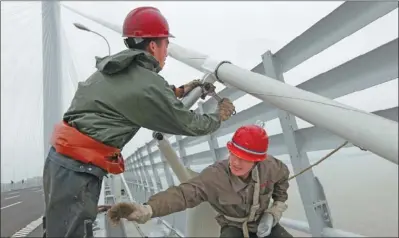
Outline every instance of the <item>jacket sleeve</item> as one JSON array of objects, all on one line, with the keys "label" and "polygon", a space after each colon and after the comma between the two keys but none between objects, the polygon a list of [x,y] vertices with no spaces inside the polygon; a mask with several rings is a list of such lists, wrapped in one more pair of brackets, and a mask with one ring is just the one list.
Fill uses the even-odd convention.
[{"label": "jacket sleeve", "polygon": [[153,213],[152,217],[160,217],[168,215],[174,213],[182,211],[188,208],[192,208],[198,206],[199,204],[208,200],[208,196],[207,193],[209,192],[207,188],[209,182],[207,180],[209,169],[204,169],[199,175],[193,178],[186,182],[182,183],[178,186],[173,186],[164,191],[155,194],[149,198],[147,204],[151,206]]},{"label": "jacket sleeve", "polygon": [[283,162],[279,161],[278,161],[280,165],[280,169],[279,174],[281,175],[279,180],[274,184],[274,188],[272,196],[274,202],[275,201],[286,202],[287,198],[288,200],[288,195],[287,191],[289,187],[289,183],[288,181],[289,175],[290,173],[288,168]]},{"label": "jacket sleeve", "polygon": [[137,107],[139,111],[131,110],[126,117],[139,126],[152,130],[170,134],[176,134],[190,136],[199,136],[209,134],[217,130],[220,126],[220,119],[218,113],[205,114],[201,115],[187,109],[181,101],[177,99],[175,94],[165,80],[154,83],[149,85],[142,89],[141,93],[135,97]]}]

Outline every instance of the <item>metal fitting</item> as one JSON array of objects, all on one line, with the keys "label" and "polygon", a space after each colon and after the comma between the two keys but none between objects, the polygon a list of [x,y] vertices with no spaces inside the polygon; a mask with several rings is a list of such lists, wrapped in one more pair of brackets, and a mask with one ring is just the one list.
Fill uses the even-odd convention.
[{"label": "metal fitting", "polygon": [[212,59],[208,57],[204,62],[201,67],[203,69],[208,73],[211,74],[213,74],[217,80],[218,81],[223,84],[225,83],[218,77],[217,72],[219,68],[222,64],[227,63],[231,64],[231,62],[229,61],[220,61]]},{"label": "metal fitting", "polygon": [[159,140],[157,141],[163,140],[163,136],[164,137],[162,133],[158,132],[153,132],[152,136],[153,136],[154,139]]}]

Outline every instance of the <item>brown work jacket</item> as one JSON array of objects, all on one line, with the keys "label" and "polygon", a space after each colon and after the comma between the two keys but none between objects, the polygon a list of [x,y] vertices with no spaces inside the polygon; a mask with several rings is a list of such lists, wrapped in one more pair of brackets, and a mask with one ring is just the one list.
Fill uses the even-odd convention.
[{"label": "brown work jacket", "polygon": [[[173,186],[150,197],[147,204],[151,206],[153,211],[153,217],[161,217],[190,208],[195,207],[201,203],[207,201],[219,214],[215,217],[220,226],[231,225],[241,228],[243,223],[233,222],[228,220],[223,216],[242,218],[248,216],[252,202],[255,182],[251,175],[245,182],[231,173],[229,167],[228,160],[221,160],[207,167],[197,176],[177,186]],[[259,200],[260,208],[256,213],[258,218],[256,221],[248,223],[248,228],[250,232],[256,232],[259,221],[262,214],[269,207],[270,197],[275,201],[285,202],[288,198],[287,192],[289,185],[287,180],[289,176],[289,170],[285,164],[272,156],[268,156],[266,160],[258,163],[258,167],[260,182],[260,193]]]}]

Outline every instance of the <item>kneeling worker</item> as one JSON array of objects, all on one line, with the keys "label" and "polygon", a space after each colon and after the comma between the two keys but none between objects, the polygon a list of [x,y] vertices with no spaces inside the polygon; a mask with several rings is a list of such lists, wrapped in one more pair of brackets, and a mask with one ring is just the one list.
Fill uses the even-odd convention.
[{"label": "kneeling worker", "polygon": [[[124,218],[141,223],[145,223],[152,218],[164,216],[198,206],[201,203],[207,201],[219,213],[216,219],[221,228],[220,237],[253,237],[262,236],[258,229],[259,224],[263,217],[270,213],[273,218],[273,226],[269,237],[293,237],[278,223],[287,206],[285,203],[288,197],[287,191],[289,186],[288,180],[289,171],[286,165],[279,160],[267,154],[269,140],[266,132],[263,128],[256,125],[245,125],[236,131],[231,141],[226,144],[230,154],[228,159],[216,162],[203,170],[199,175],[177,186],[171,187],[150,197],[147,203],[143,204],[129,203],[120,203],[115,205],[109,210],[108,215],[113,222],[119,222],[120,218]],[[269,207],[270,198],[273,198],[273,205]]]}]

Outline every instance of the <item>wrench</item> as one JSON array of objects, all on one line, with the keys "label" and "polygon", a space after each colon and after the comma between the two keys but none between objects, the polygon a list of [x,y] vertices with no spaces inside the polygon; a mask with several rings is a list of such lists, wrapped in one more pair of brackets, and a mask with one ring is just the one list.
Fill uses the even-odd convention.
[{"label": "wrench", "polygon": [[[213,97],[217,102],[221,102],[222,100],[222,99],[219,95],[218,96],[214,90],[215,88],[210,85],[212,84],[206,83],[205,83],[203,87],[205,91],[205,94],[207,94]],[[232,115],[235,115],[236,113],[236,111],[234,110]]]}]

